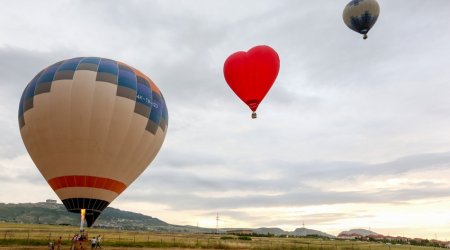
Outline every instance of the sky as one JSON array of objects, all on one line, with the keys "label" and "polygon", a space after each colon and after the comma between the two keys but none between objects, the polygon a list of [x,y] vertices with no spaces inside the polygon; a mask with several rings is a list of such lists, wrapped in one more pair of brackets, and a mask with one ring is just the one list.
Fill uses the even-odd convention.
[{"label": "sky", "polygon": [[[450,31],[450,1],[380,0],[380,17],[366,40],[346,27],[341,17],[347,1],[249,0],[169,0],[27,1],[3,1],[0,25],[0,203],[38,202],[57,197],[36,168],[23,145],[18,126],[17,113],[21,93],[30,80],[43,68],[58,61],[79,56],[99,56],[124,62],[147,74],[163,92],[169,111],[169,129],[161,151],[144,173],[109,206],[141,213],[175,224],[216,227],[216,212],[220,215],[219,227],[276,227],[289,231],[302,226],[334,234],[354,228],[370,229],[381,234],[450,240],[450,97]],[[249,108],[235,96],[224,80],[223,63],[230,54],[262,44],[269,45],[278,52],[281,63],[278,79],[258,109],[258,119],[251,119]]]}]

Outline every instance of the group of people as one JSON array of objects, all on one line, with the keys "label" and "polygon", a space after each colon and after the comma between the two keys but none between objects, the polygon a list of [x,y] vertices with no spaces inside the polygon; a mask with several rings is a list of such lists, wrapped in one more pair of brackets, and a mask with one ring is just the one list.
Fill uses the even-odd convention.
[{"label": "group of people", "polygon": [[[84,249],[83,248],[83,244],[80,243],[84,241],[86,240],[88,236],[87,233],[85,234],[84,230],[80,230],[80,234],[76,234],[72,237],[71,242],[72,242],[71,249],[72,250]],[[78,245],[79,242],[80,244]]]},{"label": "group of people", "polygon": [[[81,243],[79,242],[82,241],[87,241],[88,239],[88,235],[82,231],[80,234],[76,234],[72,237],[71,242],[72,240],[71,250],[76,250],[80,249],[80,247],[77,247],[77,243]],[[91,249],[94,249],[101,248],[101,243],[102,239],[101,235],[97,235],[97,236],[92,238],[91,241]],[[60,236],[55,246],[54,241],[50,241],[49,245],[48,250],[61,250],[62,241],[62,237]],[[80,244],[81,248],[84,249],[83,244]]]},{"label": "group of people", "polygon": [[[89,237],[88,236],[87,231],[86,233],[83,229],[81,232],[80,230],[80,234],[77,234],[72,237],[72,243],[71,250],[76,250],[83,249],[87,250],[88,242]],[[91,241],[91,249],[94,249],[101,248],[101,235],[97,235],[97,236],[92,238]]]},{"label": "group of people", "polygon": [[100,244],[101,242],[101,237],[100,235],[96,235],[98,236],[91,239],[91,247],[92,249],[101,248]]}]

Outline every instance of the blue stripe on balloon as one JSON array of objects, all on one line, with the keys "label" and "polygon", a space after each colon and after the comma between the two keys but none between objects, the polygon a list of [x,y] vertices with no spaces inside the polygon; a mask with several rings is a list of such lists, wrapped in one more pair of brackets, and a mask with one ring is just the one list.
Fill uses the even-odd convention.
[{"label": "blue stripe on balloon", "polygon": [[44,71],[42,71],[36,75],[30,82],[28,85],[28,88],[24,91],[26,91],[25,96],[25,100],[32,99],[34,97],[35,87],[36,89],[36,84],[38,80],[41,76]]},{"label": "blue stripe on balloon", "polygon": [[55,64],[54,64],[45,70],[45,71],[41,76],[37,82],[38,85],[44,83],[51,83],[53,80],[56,72],[58,68],[63,62],[64,61],[62,61]]},{"label": "blue stripe on balloon", "polygon": [[[94,57],[86,57],[82,59],[80,63],[84,63],[99,64],[101,59],[102,58]],[[107,59],[102,59],[105,60]]]},{"label": "blue stripe on balloon", "polygon": [[117,75],[119,70],[118,65],[119,64],[115,61],[107,59],[101,59],[98,70],[98,72],[111,73],[109,74]]},{"label": "blue stripe on balloon", "polygon": [[162,113],[162,118],[166,120],[167,123],[168,121],[168,111],[167,106],[164,99],[163,95],[161,93],[162,101],[163,108]]},{"label": "blue stripe on balloon", "polygon": [[152,93],[151,89],[147,86],[143,84],[137,84],[137,91],[136,102],[141,103],[146,106],[151,108],[152,104]]},{"label": "blue stripe on balloon", "polygon": [[68,60],[63,63],[58,69],[57,71],[75,71],[78,65],[83,58],[75,58]]},{"label": "blue stripe on balloon", "polygon": [[18,114],[19,118],[22,117],[23,117],[24,110],[24,106],[25,94],[27,90],[28,87],[28,85],[22,93],[19,105],[19,109]]},{"label": "blue stripe on balloon", "polygon": [[118,84],[120,86],[126,87],[131,89],[136,90],[137,86],[137,81],[136,76],[133,72],[126,69],[119,69],[119,73]]},{"label": "blue stripe on balloon", "polygon": [[152,98],[153,96],[152,103],[152,109],[149,118],[149,120],[153,121],[155,124],[159,125],[163,108],[161,96],[157,93],[156,92],[152,92]]}]

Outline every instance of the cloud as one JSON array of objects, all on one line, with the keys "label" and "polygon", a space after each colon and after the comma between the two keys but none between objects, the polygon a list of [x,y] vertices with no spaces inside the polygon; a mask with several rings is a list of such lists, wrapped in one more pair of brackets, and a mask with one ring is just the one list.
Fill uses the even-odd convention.
[{"label": "cloud", "polygon": [[[21,186],[25,181],[27,189],[48,191],[47,196],[53,194],[25,154],[17,125],[17,107],[22,89],[39,70],[57,61],[78,56],[101,56],[125,62],[149,75],[162,90],[168,105],[170,118],[168,135],[161,151],[149,169],[118,198],[117,204],[158,204],[158,209],[148,210],[154,217],[163,212],[177,223],[177,214],[192,215],[224,210],[224,216],[263,224],[264,218],[251,212],[260,209],[273,209],[280,215],[290,208],[337,206],[336,211],[307,212],[315,223],[353,223],[350,217],[373,219],[374,212],[356,212],[344,206],[367,205],[388,208],[403,206],[429,198],[447,199],[450,153],[448,128],[450,124],[449,74],[447,67],[450,63],[450,34],[443,32],[448,26],[447,10],[450,3],[442,0],[435,4],[427,4],[417,0],[381,2],[381,16],[366,41],[343,24],[341,14],[347,1],[236,1],[193,0],[188,2],[167,0],[147,2],[67,1],[38,3],[15,1],[4,3],[5,12],[0,18],[0,114],[0,161],[2,188],[11,193],[24,193]],[[249,109],[231,91],[223,78],[222,68],[225,59],[233,52],[247,49],[260,44],[268,44],[278,51],[281,59],[280,75],[258,110],[259,119],[251,120]],[[265,225],[292,224],[295,216],[278,216]],[[2,194],[0,200],[20,201],[18,197]]]},{"label": "cloud", "polygon": [[[257,168],[269,169],[265,166],[249,167],[241,166],[227,167],[221,170],[219,165],[210,171],[205,170],[211,166],[202,167],[201,163],[192,168],[164,167],[164,161],[160,163],[162,167],[149,170],[131,187],[131,191],[127,195],[128,199],[137,201],[145,199],[164,203],[174,209],[180,208],[187,209],[232,209],[258,207],[306,206],[332,204],[361,203],[376,203],[391,204],[402,203],[434,197],[449,197],[450,193],[444,177],[432,181],[424,177],[420,178],[420,174],[427,170],[434,174],[448,168],[450,152],[412,156],[380,164],[367,164],[354,162],[302,163],[282,165],[278,164],[276,169],[263,174],[257,172]],[[346,189],[336,190],[339,186]]]},{"label": "cloud", "polygon": [[341,192],[325,191],[311,188],[298,191],[291,191],[284,194],[276,195],[251,195],[227,197],[206,197],[193,194],[186,192],[166,191],[156,190],[153,192],[142,195],[131,194],[127,194],[127,199],[132,201],[147,200],[155,200],[161,203],[169,205],[174,211],[181,207],[185,210],[194,210],[198,209],[215,210],[224,210],[242,208],[248,208],[287,207],[316,206],[321,205],[370,203],[379,204],[399,204],[415,200],[426,199],[430,197],[439,198],[448,198],[450,194],[448,187],[442,188],[431,188],[427,186],[426,188],[419,188],[389,191],[385,190],[372,192]]}]

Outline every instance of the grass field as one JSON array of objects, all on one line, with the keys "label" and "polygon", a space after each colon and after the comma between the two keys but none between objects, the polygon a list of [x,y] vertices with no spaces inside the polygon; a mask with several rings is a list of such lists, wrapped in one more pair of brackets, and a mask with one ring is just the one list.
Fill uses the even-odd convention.
[{"label": "grass field", "polygon": [[[248,240],[240,239],[236,236],[227,235],[166,233],[162,233],[143,231],[122,231],[92,228],[94,229],[88,229],[89,239],[100,234],[102,237],[102,243],[103,249],[117,250],[122,249],[223,249],[244,249],[267,250],[271,249],[322,250],[432,250],[437,249],[432,247],[422,247],[406,245],[389,245],[381,243],[374,243],[354,241],[329,240],[314,238],[289,238],[267,237],[252,237]],[[36,225],[18,224],[0,223],[0,250],[7,249],[25,250],[28,249],[47,249],[50,240],[56,241],[61,236],[63,240],[63,249],[70,249],[71,242],[70,240],[73,236],[78,231],[78,227],[45,225]]]}]

